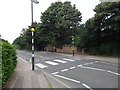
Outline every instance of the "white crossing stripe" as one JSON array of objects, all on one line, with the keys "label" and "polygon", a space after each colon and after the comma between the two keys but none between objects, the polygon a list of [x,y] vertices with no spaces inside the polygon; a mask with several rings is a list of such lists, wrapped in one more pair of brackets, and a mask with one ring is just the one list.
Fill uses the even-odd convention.
[{"label": "white crossing stripe", "polygon": [[47,66],[43,64],[39,63],[38,64],[34,64],[37,66],[41,68],[46,68]]},{"label": "white crossing stripe", "polygon": [[57,65],[59,64],[51,61],[46,61],[45,63],[52,65]]},{"label": "white crossing stripe", "polygon": [[66,63],[68,61],[58,60],[60,59],[55,59],[54,61],[62,63]]},{"label": "white crossing stripe", "polygon": [[68,59],[66,58],[62,58],[63,60],[70,61],[76,61],[74,60]]}]

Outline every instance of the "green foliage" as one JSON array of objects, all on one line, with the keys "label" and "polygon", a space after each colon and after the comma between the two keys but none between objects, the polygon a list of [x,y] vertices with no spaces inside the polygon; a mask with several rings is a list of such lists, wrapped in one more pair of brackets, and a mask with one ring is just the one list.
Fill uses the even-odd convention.
[{"label": "green foliage", "polygon": [[2,65],[2,70],[0,74],[0,75],[2,78],[2,85],[6,84],[4,83],[7,82],[8,78],[10,77],[12,73],[14,68],[16,67],[17,62],[16,58],[17,60],[16,54],[15,47],[7,42],[0,42],[0,49],[2,49],[2,55],[1,53],[2,57],[1,55],[2,59],[0,61],[0,65]]},{"label": "green foliage", "polygon": [[78,45],[79,48],[82,48],[79,50],[83,50],[83,48],[85,52],[92,54],[98,55],[113,56],[120,56],[120,46],[119,48],[120,42],[120,26],[119,28],[120,14],[119,16],[120,12],[120,2],[116,3],[112,3],[108,2],[110,3],[101,3],[95,7],[94,11],[96,12],[95,17],[92,18],[88,20],[87,21],[85,24],[85,28],[84,30],[80,30],[81,32],[80,37],[79,35],[80,41],[79,39],[80,43]]},{"label": "green foliage", "polygon": [[60,47],[66,44],[71,44],[71,36],[76,34],[77,29],[76,29],[80,24],[81,20],[82,16],[81,18],[81,13],[76,9],[75,5],[73,6],[72,7],[71,3],[66,1],[67,2],[61,3],[63,2],[58,2],[52,3],[50,7],[43,13],[42,14],[41,18],[42,24],[43,26],[47,26],[42,28],[43,32],[45,32],[47,36],[48,38],[49,36],[49,40],[52,47],[53,44],[53,46]]},{"label": "green foliage", "polygon": [[[72,7],[71,3],[66,1],[67,2],[61,3],[63,2],[58,2],[52,3],[50,7],[42,13],[41,19],[41,23],[34,23],[36,31],[35,32],[35,50],[42,50],[45,48],[43,47],[50,46],[61,47],[66,44],[71,44],[72,40],[71,36],[77,34],[77,28],[79,27],[81,20],[81,14],[79,10],[78,12],[78,8],[77,10],[74,4]],[[13,44],[17,45],[18,49],[27,49],[31,50],[31,37],[32,39],[30,27],[27,28],[29,29],[23,29],[21,35],[17,38],[15,39]]]}]

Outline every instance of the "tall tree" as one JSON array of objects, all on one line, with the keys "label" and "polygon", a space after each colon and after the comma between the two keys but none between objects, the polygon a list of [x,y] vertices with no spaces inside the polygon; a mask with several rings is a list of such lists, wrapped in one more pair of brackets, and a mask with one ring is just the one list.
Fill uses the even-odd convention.
[{"label": "tall tree", "polygon": [[80,24],[81,20],[81,17],[82,19],[80,11],[77,10],[79,9],[76,9],[75,5],[72,6],[70,2],[63,2],[65,3],[59,2],[54,2],[56,3],[52,3],[50,7],[43,13],[42,14],[41,18],[42,24],[44,27],[43,31],[47,33],[48,37],[51,39],[51,43],[54,44],[54,45],[59,47],[66,44],[70,44],[71,42],[71,36],[75,34],[76,34],[76,26],[77,28]]}]

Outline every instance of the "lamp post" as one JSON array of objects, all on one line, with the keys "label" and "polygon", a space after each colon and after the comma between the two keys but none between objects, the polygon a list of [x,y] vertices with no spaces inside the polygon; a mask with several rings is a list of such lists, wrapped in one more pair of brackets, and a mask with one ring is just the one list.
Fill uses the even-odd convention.
[{"label": "lamp post", "polygon": [[31,25],[32,29],[31,27],[32,35],[32,70],[34,70],[34,55],[35,57],[34,52],[34,37],[35,27],[33,25],[33,3],[37,4],[40,3],[36,0],[31,0],[31,15],[32,21]]}]

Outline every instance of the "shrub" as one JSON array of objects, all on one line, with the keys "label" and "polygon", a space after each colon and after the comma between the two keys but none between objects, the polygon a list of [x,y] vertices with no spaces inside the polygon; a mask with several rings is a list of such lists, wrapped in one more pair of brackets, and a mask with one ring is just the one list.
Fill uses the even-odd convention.
[{"label": "shrub", "polygon": [[4,83],[8,81],[8,79],[12,74],[14,68],[16,67],[17,62],[16,58],[17,59],[16,55],[16,51],[14,46],[7,42],[0,42],[0,49],[2,49],[1,52],[2,50],[1,54],[2,52],[1,57],[2,57],[0,61],[0,65],[2,65],[1,73],[0,74],[0,79],[2,76],[2,85],[6,84]]}]

